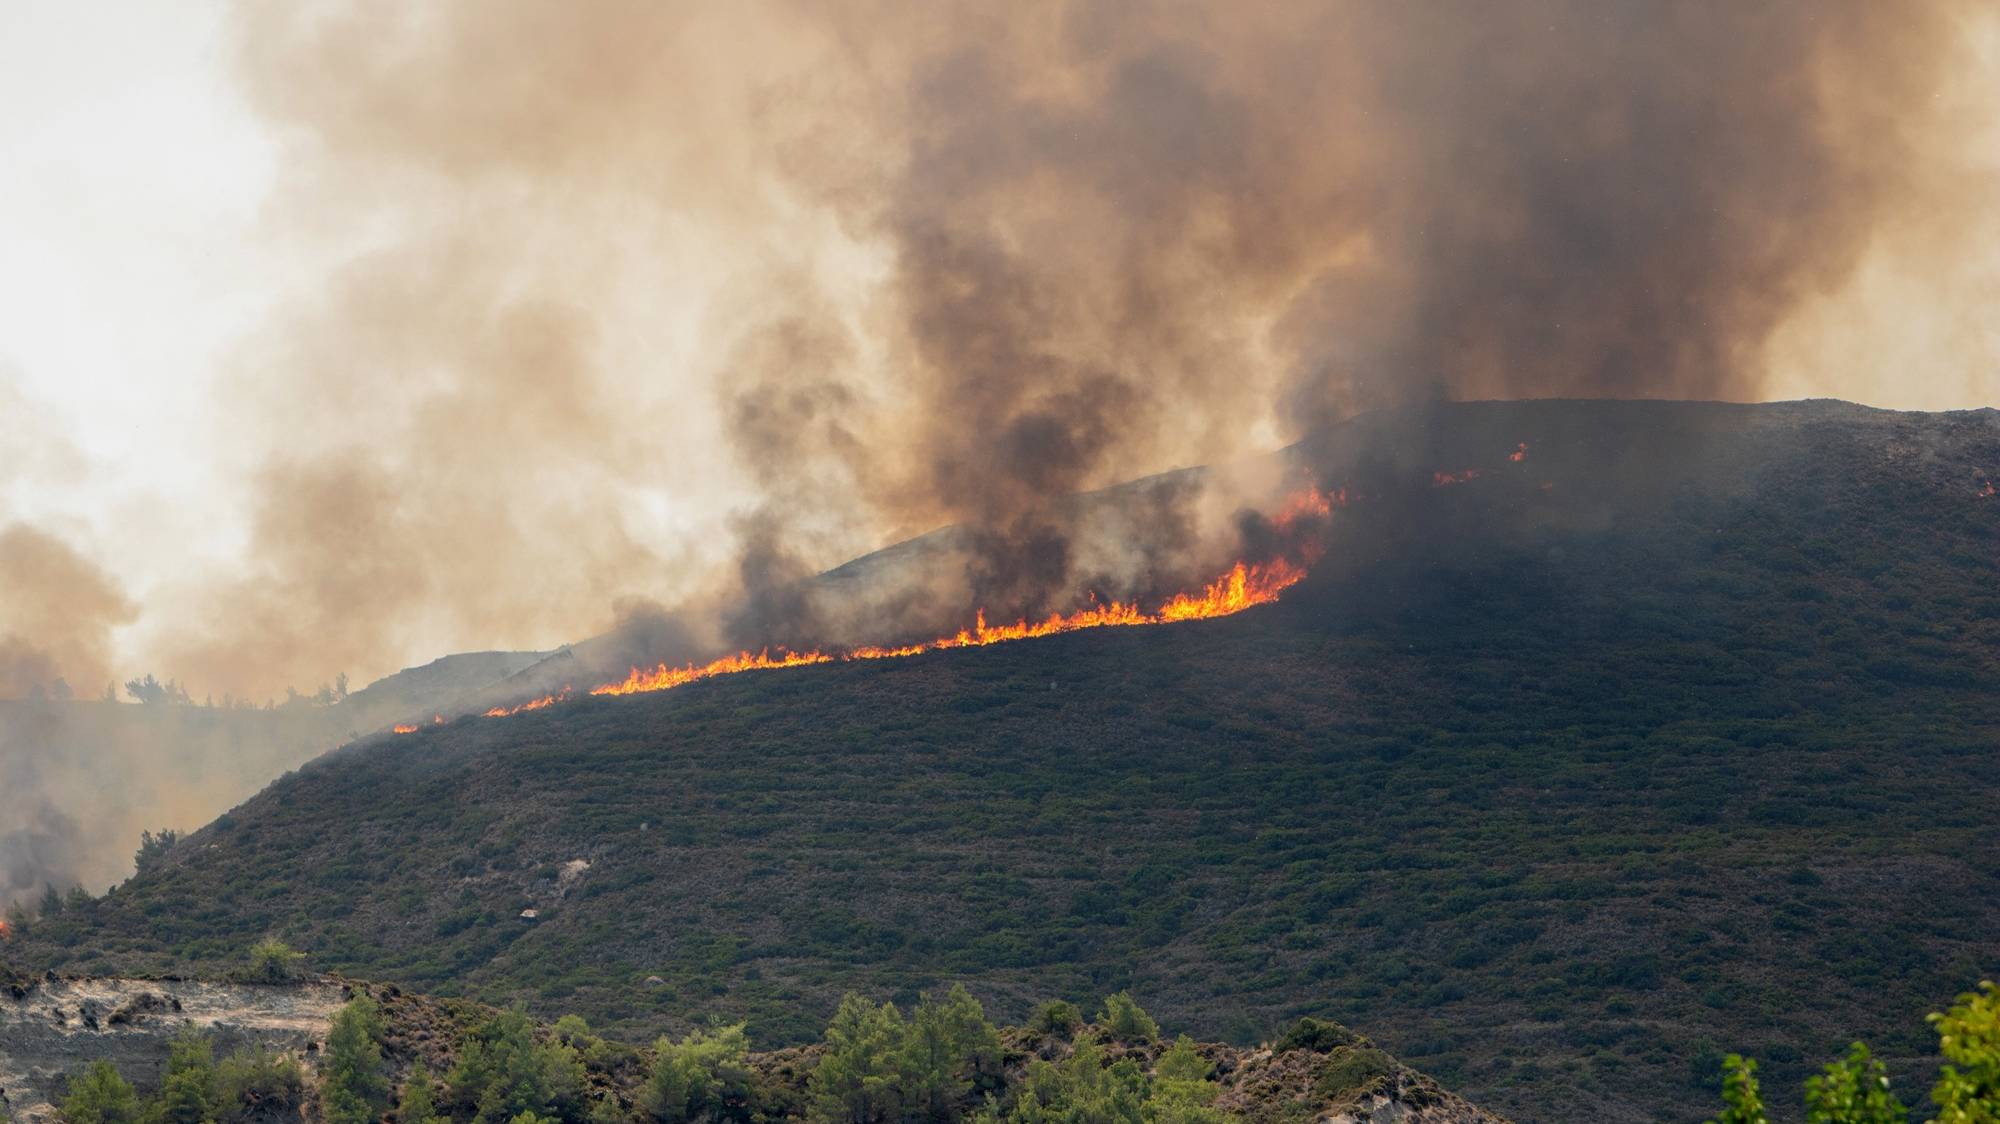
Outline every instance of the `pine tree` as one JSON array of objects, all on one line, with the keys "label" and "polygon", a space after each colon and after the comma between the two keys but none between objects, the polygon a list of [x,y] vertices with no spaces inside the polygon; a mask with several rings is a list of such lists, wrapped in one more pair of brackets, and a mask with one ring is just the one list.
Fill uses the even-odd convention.
[{"label": "pine tree", "polygon": [[321,1095],[322,1113],[326,1124],[369,1124],[386,1108],[389,1090],[381,1055],[383,1028],[378,1005],[364,994],[347,1003],[334,1017],[328,1040]]}]

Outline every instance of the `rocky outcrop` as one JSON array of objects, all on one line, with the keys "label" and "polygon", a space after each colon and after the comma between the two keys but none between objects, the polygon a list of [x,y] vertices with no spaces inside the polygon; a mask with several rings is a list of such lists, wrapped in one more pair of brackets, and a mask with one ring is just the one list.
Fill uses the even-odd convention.
[{"label": "rocky outcrop", "polygon": [[107,978],[81,979],[45,977],[0,988],[0,1108],[20,1123],[51,1120],[68,1076],[99,1060],[108,1061],[143,1090],[154,1085],[174,1034],[191,1025],[209,1034],[219,1055],[247,1046],[294,1053],[310,1064],[323,1044],[332,1015],[349,998],[347,986],[330,980],[274,985]]}]

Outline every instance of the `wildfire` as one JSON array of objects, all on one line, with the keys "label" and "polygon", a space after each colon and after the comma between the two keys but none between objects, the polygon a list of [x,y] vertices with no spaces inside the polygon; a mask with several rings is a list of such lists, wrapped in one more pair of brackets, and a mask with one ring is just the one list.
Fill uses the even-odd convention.
[{"label": "wildfire", "polygon": [[[852,661],[906,658],[936,651],[981,646],[1097,628],[1166,624],[1222,617],[1277,600],[1283,591],[1303,580],[1322,547],[1315,541],[1304,542],[1295,560],[1280,558],[1264,563],[1240,562],[1198,592],[1177,593],[1149,612],[1136,603],[1112,601],[1035,621],[1022,619],[1009,624],[989,624],[983,609],[976,612],[971,626],[931,640],[896,646],[865,646],[833,651],[795,651],[783,648],[741,652],[701,664],[632,668],[624,679],[590,688],[591,696],[615,696],[663,691],[722,675]],[[1359,498],[1343,487],[1324,491],[1315,486],[1293,494],[1271,518],[1272,526],[1288,534],[1302,521],[1321,518]],[[505,717],[553,706],[573,698],[573,689],[569,688],[512,706],[495,706],[483,712],[485,717]],[[1433,472],[1433,487],[1463,484],[1485,475],[1484,469],[1468,468],[1455,472]],[[1522,441],[1506,456],[1511,463],[1525,460],[1528,446]],[[417,731],[418,725],[396,725],[392,730],[399,735]]]},{"label": "wildfire", "polygon": [[1335,507],[1346,507],[1351,499],[1348,489],[1344,487],[1328,491],[1312,486],[1291,496],[1283,507],[1272,518],[1273,525],[1282,531],[1290,531],[1300,520],[1327,517]]},{"label": "wildfire", "polygon": [[504,717],[548,707],[567,700],[572,696],[572,688],[566,685],[562,690],[512,707],[496,706],[484,712],[483,717]]},{"label": "wildfire", "polygon": [[4,919],[0,919],[0,940],[11,940],[13,936],[13,930],[11,924]]},{"label": "wildfire", "polygon": [[650,669],[633,668],[626,679],[592,688],[591,695],[625,695],[666,690],[709,678],[742,672],[842,662],[910,657],[928,652],[988,645],[1096,628],[1160,624],[1225,616],[1277,599],[1282,591],[1306,577],[1305,569],[1280,560],[1264,565],[1240,563],[1197,594],[1179,593],[1149,613],[1135,604],[1115,601],[1036,621],[1023,619],[1010,624],[990,625],[981,609],[970,627],[927,642],[892,647],[866,646],[838,652],[747,651],[699,665],[671,666],[662,664]]}]

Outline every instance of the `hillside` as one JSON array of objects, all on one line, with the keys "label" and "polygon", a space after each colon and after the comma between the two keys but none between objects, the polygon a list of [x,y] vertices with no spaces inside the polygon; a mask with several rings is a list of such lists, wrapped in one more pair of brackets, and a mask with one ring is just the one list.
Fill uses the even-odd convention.
[{"label": "hillside", "polygon": [[171,704],[131,705],[98,700],[0,700],[0,906],[37,900],[51,884],[60,892],[78,883],[94,892],[130,876],[143,831],[191,830],[252,795],[275,777],[362,733],[449,710],[457,700],[541,660],[545,653],[485,652],[449,656],[383,678],[327,706],[303,700],[271,708]]},{"label": "hillside", "polygon": [[[1291,454],[1380,498],[1341,513],[1331,554],[1279,603],[1210,623],[1091,632],[912,659],[735,675],[657,695],[593,700],[352,744],[278,781],[105,899],[30,926],[5,954],[28,966],[106,973],[233,962],[251,940],[276,932],[325,968],[589,1019],[632,1038],[687,1026],[692,1009],[747,1019],[758,1042],[805,1042],[849,988],[898,998],[964,978],[1008,1021],[1050,995],[1080,998],[1130,986],[1169,1024],[1245,1044],[1306,1013],[1340,1018],[1474,1100],[1525,1119],[1700,1120],[1724,1048],[1756,1052],[1775,1087],[1860,1035],[1902,1065],[1930,1046],[1907,1018],[2000,966],[2000,709],[1992,704],[2000,641],[2000,414],[1899,415],[1826,402],[1763,406],[1553,402],[1453,406],[1351,422]],[[1498,462],[1480,478],[1434,488],[1433,469]]]}]

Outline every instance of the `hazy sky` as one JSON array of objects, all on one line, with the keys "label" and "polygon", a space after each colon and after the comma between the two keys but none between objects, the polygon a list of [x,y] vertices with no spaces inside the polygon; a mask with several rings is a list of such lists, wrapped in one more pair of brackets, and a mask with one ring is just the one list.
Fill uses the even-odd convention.
[{"label": "hazy sky", "polygon": [[[194,639],[200,620],[240,608],[276,621],[295,599],[363,596],[371,581],[403,583],[399,614],[335,645],[323,663],[285,655],[282,682],[346,670],[367,678],[454,647],[553,645],[609,621],[617,597],[683,595],[728,555],[742,510],[775,479],[744,457],[742,402],[718,394],[716,372],[746,355],[736,314],[744,287],[790,284],[830,298],[865,367],[890,261],[912,236],[859,222],[845,192],[868,191],[866,173],[806,195],[744,170],[809,158],[818,170],[839,161],[802,132],[773,157],[743,120],[765,121],[759,77],[791,82],[818,53],[852,48],[838,29],[787,35],[755,56],[683,49],[670,77],[647,74],[630,101],[688,107],[676,117],[621,116],[628,87],[574,93],[606,71],[623,81],[614,38],[584,38],[570,69],[551,67],[560,91],[496,89],[492,101],[554,99],[548,123],[515,114],[493,136],[422,99],[407,131],[343,132],[369,106],[340,103],[354,44],[307,35],[216,1],[7,0],[0,8],[0,525],[33,525],[109,573],[138,610],[113,626],[116,674],[182,658],[198,691],[233,673],[217,642]],[[1857,268],[1796,293],[1762,360],[1764,397],[1838,396],[1896,408],[1962,408],[2000,403],[2000,19],[1977,3],[1959,6],[1957,39],[1925,125],[1910,136],[1910,200],[1870,236]],[[450,539],[374,572],[294,575],[298,554],[421,535],[444,503],[463,511],[484,481],[534,494],[532,504],[444,526]],[[537,399],[534,369],[495,390],[466,376],[482,355],[394,320],[432,312],[473,336],[507,340],[503,366],[523,351],[582,362],[590,376]],[[1160,467],[1146,458],[1272,443],[1289,436],[1276,408],[1256,406],[1217,422],[1223,431],[1154,442],[1091,463],[1075,480]],[[934,505],[902,507],[870,525],[811,528],[818,562],[959,511]],[[494,577],[496,600],[438,609],[445,597],[407,577],[449,564],[462,582],[488,550],[522,560]],[[773,29],[779,18],[762,8],[733,18],[689,9],[668,22],[677,43],[735,43]],[[395,520],[320,506],[310,528],[290,528],[273,508],[274,472],[296,491],[365,495]],[[369,358],[408,366],[355,379],[315,333],[344,333],[381,331]],[[242,52],[261,33],[296,50],[263,71]],[[358,86],[395,90],[413,52],[370,69]],[[856,159],[891,150],[886,128],[857,130]],[[828,98],[876,98],[867,68]],[[587,319],[549,298],[574,289],[593,294]],[[456,434],[474,424],[499,435],[491,449]],[[533,17],[494,22],[534,43]],[[574,139],[578,122],[601,121],[609,139]],[[456,270],[503,294],[473,294]],[[385,288],[384,308],[353,312]],[[424,502],[398,500],[420,480]],[[394,285],[361,284],[376,269]],[[550,526],[550,544],[522,527]]]}]

